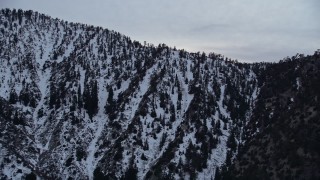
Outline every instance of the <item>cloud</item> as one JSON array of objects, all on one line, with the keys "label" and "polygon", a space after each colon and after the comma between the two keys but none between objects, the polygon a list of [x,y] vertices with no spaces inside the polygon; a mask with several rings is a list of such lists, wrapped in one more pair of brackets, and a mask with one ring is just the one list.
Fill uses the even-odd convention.
[{"label": "cloud", "polygon": [[230,28],[231,28],[233,27],[229,24],[223,23],[210,23],[212,24],[204,25],[203,25],[199,27],[194,27],[189,30],[189,32],[194,34],[195,33],[209,33],[218,32],[216,31],[220,32]]},{"label": "cloud", "polygon": [[72,21],[95,25],[118,31],[136,40],[149,42],[155,44],[162,43],[194,51],[214,51],[236,59],[253,60],[265,60],[272,61],[281,59],[289,55],[293,55],[298,52],[308,54],[312,54],[314,50],[319,48],[320,40],[320,22],[317,18],[320,17],[320,1],[316,0],[271,0],[267,1],[247,0],[230,0],[226,1],[214,0],[201,0],[197,1],[191,0],[164,0],[160,1],[148,0],[119,0],[115,1],[109,0],[79,0],[76,2],[72,0],[60,0],[55,1],[43,0],[31,0],[27,1],[23,0],[1,0],[1,7],[30,9],[69,21]]}]

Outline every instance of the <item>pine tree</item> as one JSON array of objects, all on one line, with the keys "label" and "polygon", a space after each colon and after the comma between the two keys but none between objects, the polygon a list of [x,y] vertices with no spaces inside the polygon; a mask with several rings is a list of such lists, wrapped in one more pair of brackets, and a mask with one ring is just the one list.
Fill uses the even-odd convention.
[{"label": "pine tree", "polygon": [[83,94],[84,108],[86,109],[89,116],[91,119],[98,111],[98,94],[97,81],[92,81],[86,85]]},{"label": "pine tree", "polygon": [[9,100],[10,104],[15,104],[18,100],[19,97],[18,96],[14,89],[12,90],[11,91],[9,95]]},{"label": "pine tree", "polygon": [[111,86],[108,90],[108,96],[107,100],[108,104],[113,104],[113,96],[114,94],[113,89]]},{"label": "pine tree", "polygon": [[215,175],[214,180],[221,180],[221,174],[219,169],[217,166],[215,173]]},{"label": "pine tree", "polygon": [[112,120],[116,118],[115,109],[116,111],[116,104],[113,98],[114,92],[113,93],[113,89],[111,86],[108,90],[108,94],[107,103],[105,107],[105,110],[108,115],[109,115],[109,119]]},{"label": "pine tree", "polygon": [[80,111],[83,106],[82,96],[81,91],[81,87],[79,84],[78,89],[78,93],[77,91],[78,97],[78,102],[77,100],[78,104],[78,109],[79,107]]},{"label": "pine tree", "polygon": [[134,180],[138,179],[137,176],[138,171],[135,165],[134,164],[135,157],[133,154],[131,158],[130,157],[130,162],[128,170],[125,173],[125,175],[123,179],[126,180]]}]

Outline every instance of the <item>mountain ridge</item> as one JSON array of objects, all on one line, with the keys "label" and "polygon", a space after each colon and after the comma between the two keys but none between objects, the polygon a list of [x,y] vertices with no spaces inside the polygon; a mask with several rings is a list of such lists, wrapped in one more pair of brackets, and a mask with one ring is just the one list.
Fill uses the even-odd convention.
[{"label": "mountain ridge", "polygon": [[[117,32],[77,23],[70,23],[35,12],[29,11],[1,9],[0,40],[2,45],[0,51],[1,64],[0,75],[0,101],[7,113],[0,114],[1,124],[1,177],[12,178],[41,177],[47,179],[97,179],[101,178],[126,179],[136,178],[141,179],[196,179],[219,179],[215,170],[222,171],[223,177],[242,175],[230,173],[227,169],[234,169],[233,162],[237,165],[239,149],[252,138],[244,133],[259,133],[255,127],[251,127],[250,122],[255,113],[255,103],[259,101],[262,84],[269,81],[264,78],[266,69],[278,65],[270,63],[258,63],[250,64],[227,60],[221,55],[216,54],[192,53],[168,47],[164,44],[157,46],[144,46]],[[296,55],[297,60],[287,59],[284,63],[300,61],[305,58],[318,58],[316,54],[312,56]],[[12,150],[12,140],[21,150],[27,148],[26,152]],[[23,141],[13,140],[16,134],[12,131],[19,132]]]}]

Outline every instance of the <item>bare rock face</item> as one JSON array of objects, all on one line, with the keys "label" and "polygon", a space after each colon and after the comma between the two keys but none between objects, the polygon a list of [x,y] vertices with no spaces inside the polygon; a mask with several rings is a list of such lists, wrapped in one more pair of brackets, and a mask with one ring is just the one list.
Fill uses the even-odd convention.
[{"label": "bare rock face", "polygon": [[37,177],[45,179],[208,179],[259,177],[278,179],[288,178],[299,179],[303,177],[310,179],[319,177],[319,145],[319,55],[309,56],[296,56],[276,64],[261,63],[247,64],[229,60],[218,54],[191,53],[166,46],[165,44],[144,46],[119,33],[110,30],[77,23],[71,23],[31,11],[2,9],[0,15],[0,177],[6,179],[33,179]]}]

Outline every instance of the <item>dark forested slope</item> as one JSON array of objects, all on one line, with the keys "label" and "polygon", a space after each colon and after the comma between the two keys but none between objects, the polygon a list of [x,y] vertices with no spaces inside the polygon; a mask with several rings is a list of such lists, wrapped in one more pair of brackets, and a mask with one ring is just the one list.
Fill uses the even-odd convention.
[{"label": "dark forested slope", "polygon": [[318,179],[320,175],[319,171],[320,167],[320,116],[319,112],[320,104],[320,54],[316,53],[314,56],[302,57],[293,57],[279,63],[269,65],[258,77],[260,92],[255,105],[252,116],[248,124],[245,128],[245,142],[240,149],[234,164],[225,175],[226,180],[230,174],[233,178],[250,179]]}]

